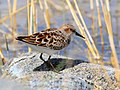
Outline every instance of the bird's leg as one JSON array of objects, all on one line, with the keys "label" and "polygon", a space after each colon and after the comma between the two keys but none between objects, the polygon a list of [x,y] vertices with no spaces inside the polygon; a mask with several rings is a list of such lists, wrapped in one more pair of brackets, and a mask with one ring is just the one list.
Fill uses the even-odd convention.
[{"label": "bird's leg", "polygon": [[[43,53],[41,53],[40,58],[41,60],[44,61],[48,68],[50,68],[50,66],[53,68],[54,71],[56,72],[59,72],[55,68],[51,62],[50,59],[51,58],[51,55],[49,56],[48,61],[45,61],[42,56],[43,55]],[[51,65],[49,66],[49,65]]]},{"label": "bird's leg", "polygon": [[55,69],[53,65],[50,60],[51,56],[51,54],[48,59],[48,62],[53,69],[54,71]]},{"label": "bird's leg", "polygon": [[40,59],[45,62],[46,62],[43,58],[43,56],[42,58],[43,53],[40,54]]},{"label": "bird's leg", "polygon": [[56,73],[59,73],[59,71],[55,69],[55,68],[51,62],[50,60],[51,56],[51,54],[48,59],[48,62],[52,68]]},{"label": "bird's leg", "polygon": [[42,56],[44,54],[42,53],[41,52],[40,58],[46,65],[49,69],[49,65],[48,61],[45,61]]}]

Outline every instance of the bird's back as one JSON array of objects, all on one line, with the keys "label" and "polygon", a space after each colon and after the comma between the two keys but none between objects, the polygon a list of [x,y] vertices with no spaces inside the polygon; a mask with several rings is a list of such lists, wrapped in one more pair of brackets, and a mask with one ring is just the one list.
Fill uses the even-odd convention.
[{"label": "bird's back", "polygon": [[51,29],[44,30],[38,33],[33,34],[28,36],[18,36],[16,39],[23,42],[36,46],[39,46],[49,48],[55,50],[60,50],[67,46],[68,46],[68,45],[70,42],[70,38],[65,36],[61,31],[56,28],[49,28]]}]

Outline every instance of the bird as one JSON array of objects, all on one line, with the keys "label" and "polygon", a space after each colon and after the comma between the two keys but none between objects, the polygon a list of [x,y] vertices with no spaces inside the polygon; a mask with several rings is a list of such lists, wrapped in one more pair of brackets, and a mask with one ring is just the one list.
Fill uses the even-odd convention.
[{"label": "bird", "polygon": [[85,37],[77,32],[74,26],[70,24],[64,24],[58,28],[51,28],[43,30],[42,30],[39,32],[35,33],[31,35],[23,35],[16,37],[16,41],[17,40],[21,41],[25,43],[34,50],[35,50],[41,53],[40,58],[42,60],[45,62],[46,62],[43,58],[42,56],[44,52],[45,53],[49,55],[49,56],[48,60],[51,67],[54,68],[54,67],[50,61],[51,55],[58,52],[59,51],[63,49],[69,45],[71,41],[71,37],[72,39],[73,35],[76,35],[84,39],[85,39]]}]

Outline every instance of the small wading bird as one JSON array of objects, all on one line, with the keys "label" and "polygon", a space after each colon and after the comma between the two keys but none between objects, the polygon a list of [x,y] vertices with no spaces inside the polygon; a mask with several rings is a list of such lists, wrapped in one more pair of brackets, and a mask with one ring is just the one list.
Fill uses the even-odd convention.
[{"label": "small wading bird", "polygon": [[[86,38],[84,37],[77,32],[76,31],[73,25],[67,24],[62,25],[60,28],[53,28],[47,29],[37,33],[27,36],[19,36],[15,39],[21,41],[25,43],[33,49],[35,49],[35,50],[40,52],[41,53],[40,58],[42,60],[46,63],[47,62],[47,66],[49,61],[49,65],[54,69],[55,69],[54,67],[50,61],[51,55],[61,50],[69,45],[71,41],[72,36],[73,38],[73,34],[74,34],[78,36],[84,38],[82,39]],[[42,58],[43,53],[47,53],[49,56],[48,61],[46,61]]]}]

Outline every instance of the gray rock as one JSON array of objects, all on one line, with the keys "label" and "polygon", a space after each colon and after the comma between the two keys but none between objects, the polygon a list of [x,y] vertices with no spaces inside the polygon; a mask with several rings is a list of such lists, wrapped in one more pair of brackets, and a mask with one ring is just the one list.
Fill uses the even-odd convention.
[{"label": "gray rock", "polygon": [[[14,58],[4,66],[2,70],[3,72],[3,76],[4,78],[9,77],[12,79],[21,83],[25,86],[28,86],[34,89],[45,90],[95,90],[93,89],[102,90],[120,90],[120,87],[119,87],[115,77],[115,71],[120,71],[113,68],[107,66],[103,66],[95,64],[89,63],[81,63],[73,67],[65,69],[57,73],[53,71],[44,71],[44,68],[39,71],[34,71],[35,68],[42,65],[43,63],[43,61],[39,59],[40,54],[34,53],[27,53],[15,58]],[[62,56],[57,55],[53,55],[52,58],[60,58],[68,60],[72,60],[72,58],[70,58]],[[47,60],[48,55],[45,54],[44,57]]]}]

